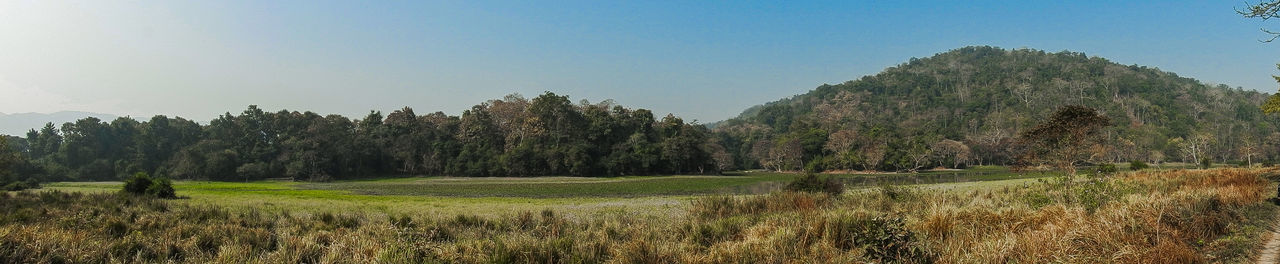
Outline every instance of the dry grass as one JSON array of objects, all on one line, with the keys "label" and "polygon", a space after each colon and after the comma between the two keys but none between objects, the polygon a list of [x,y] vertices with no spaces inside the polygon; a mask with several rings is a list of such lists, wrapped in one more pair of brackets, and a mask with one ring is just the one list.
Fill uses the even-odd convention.
[{"label": "dry grass", "polygon": [[623,211],[576,217],[553,211],[519,212],[497,217],[462,214],[445,217],[429,212],[390,215],[373,212],[294,212],[239,210],[103,193],[28,192],[0,193],[0,261],[28,263],[206,262],[229,263],[699,263],[838,263],[861,262],[904,263],[1020,263],[1039,262],[1096,263],[1190,263],[1246,260],[1257,242],[1251,219],[1273,217],[1275,210],[1265,201],[1272,185],[1261,176],[1274,172],[1262,170],[1224,169],[1128,173],[1112,177],[1071,182],[1054,181],[968,190],[936,190],[888,187],[839,195],[782,192],[765,195],[703,197],[689,204],[685,212],[667,217]]},{"label": "dry grass", "polygon": [[[1204,252],[1204,244],[1226,234],[1230,226],[1243,220],[1243,209],[1262,203],[1269,190],[1269,183],[1260,176],[1263,171],[1235,169],[1203,171],[1137,172],[1103,180],[1104,184],[1125,185],[1127,189],[1092,212],[1080,204],[1060,202],[1037,208],[1021,205],[995,207],[967,205],[944,205],[930,206],[915,225],[939,251],[939,261],[955,263],[1032,262],[1108,263],[1191,263],[1211,261]],[[1065,193],[1058,187],[1043,187],[1045,193]]]}]

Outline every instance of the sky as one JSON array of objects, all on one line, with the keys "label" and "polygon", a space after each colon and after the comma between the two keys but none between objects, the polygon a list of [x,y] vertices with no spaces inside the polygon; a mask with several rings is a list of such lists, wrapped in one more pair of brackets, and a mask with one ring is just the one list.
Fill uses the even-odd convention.
[{"label": "sky", "polygon": [[621,105],[668,113],[704,123],[730,118],[751,106],[806,92],[824,83],[839,83],[875,73],[908,60],[971,45],[1081,52],[1120,63],[1150,66],[1207,82],[1276,93],[1280,44],[1259,42],[1268,37],[1260,28],[1280,29],[1280,22],[1244,18],[1234,12],[1245,4],[1239,1],[702,1],[256,1],[48,1],[0,0],[0,113],[83,111],[142,117],[161,114],[205,122],[223,113],[239,113],[252,104],[268,110],[284,109],[362,117],[371,110],[387,112],[409,105],[419,113],[442,111],[453,115],[481,102],[517,92],[530,99],[546,91],[595,102],[611,98]]}]

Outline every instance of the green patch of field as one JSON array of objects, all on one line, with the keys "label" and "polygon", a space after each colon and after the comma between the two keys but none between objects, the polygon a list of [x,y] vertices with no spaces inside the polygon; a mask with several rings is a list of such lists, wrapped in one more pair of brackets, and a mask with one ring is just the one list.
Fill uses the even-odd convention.
[{"label": "green patch of field", "polygon": [[[763,172],[753,172],[729,176],[649,176],[602,178],[564,177],[515,178],[473,178],[439,177],[403,178],[316,183],[301,183],[295,186],[302,189],[349,191],[360,194],[383,195],[415,195],[469,197],[519,197],[542,198],[571,197],[630,197],[721,194],[759,194],[775,191],[802,174]],[[1014,173],[1003,167],[985,166],[967,170],[925,172],[921,173],[835,174],[824,175],[841,179],[852,188],[888,185],[955,183],[1048,177],[1055,174],[1042,172]]]},{"label": "green patch of field", "polygon": [[[389,214],[417,214],[440,215],[470,214],[479,215],[504,215],[514,212],[550,209],[572,215],[587,216],[595,214],[624,212],[635,215],[668,216],[684,214],[683,205],[695,197],[710,194],[759,194],[777,190],[800,174],[754,172],[731,176],[647,176],[600,178],[570,177],[506,178],[413,177],[315,183],[278,181],[234,182],[176,181],[174,187],[182,198],[174,202],[248,210],[323,212],[369,212]],[[908,184],[938,188],[978,188],[1022,183],[1007,183],[1005,179],[1023,179],[1040,175],[1018,175],[999,167],[982,167],[963,171],[947,171],[912,174],[836,174],[828,176],[846,180],[852,188],[865,187],[857,184]],[[64,182],[45,184],[46,189],[80,192],[116,192],[122,187],[120,182]],[[933,185],[926,179],[943,180]]]},{"label": "green patch of field", "polygon": [[655,196],[724,193],[726,187],[747,185],[764,181],[781,181],[794,177],[793,175],[776,174],[770,175],[736,176],[671,176],[616,178],[576,178],[564,177],[542,178],[481,178],[477,179],[444,177],[424,178],[413,180],[398,179],[387,181],[360,181],[300,184],[299,188],[323,190],[344,190],[362,194],[383,195],[418,195],[441,196],[476,197],[622,197]]},{"label": "green patch of field", "polygon": [[[633,198],[605,197],[568,197],[546,198],[510,197],[447,197],[416,195],[378,195],[362,194],[344,190],[303,189],[299,183],[266,181],[242,183],[192,181],[176,181],[174,187],[182,198],[173,201],[178,203],[217,206],[243,210],[304,212],[362,212],[392,214],[445,215],[465,214],[487,216],[505,215],[514,212],[550,209],[585,216],[594,214],[626,211],[650,214],[679,214],[684,212],[675,208],[691,198],[682,196],[643,197]],[[63,182],[46,184],[44,189],[78,192],[98,193],[119,191],[123,183],[117,182]],[[393,182],[399,179],[369,181],[372,182]]]}]

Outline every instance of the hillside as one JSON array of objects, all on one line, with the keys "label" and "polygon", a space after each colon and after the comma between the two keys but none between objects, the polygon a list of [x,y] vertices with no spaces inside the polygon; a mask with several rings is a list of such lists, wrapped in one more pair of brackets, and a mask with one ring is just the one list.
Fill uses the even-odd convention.
[{"label": "hillside", "polygon": [[1009,147],[1017,133],[1049,115],[1060,106],[1076,104],[1097,108],[1113,120],[1106,134],[1112,148],[1097,151],[1096,160],[1163,162],[1211,158],[1219,162],[1271,160],[1276,156],[1275,147],[1259,146],[1265,137],[1277,137],[1277,118],[1264,116],[1256,107],[1266,99],[1267,94],[1203,82],[1150,67],[1114,63],[1106,59],[1068,51],[1053,53],[1028,49],[1011,50],[985,47],[966,47],[906,62],[873,75],[835,85],[823,84],[810,92],[747,109],[738,117],[719,123],[714,132],[741,168],[798,169],[861,169],[906,170],[936,166],[959,167],[974,164],[1009,163]]}]

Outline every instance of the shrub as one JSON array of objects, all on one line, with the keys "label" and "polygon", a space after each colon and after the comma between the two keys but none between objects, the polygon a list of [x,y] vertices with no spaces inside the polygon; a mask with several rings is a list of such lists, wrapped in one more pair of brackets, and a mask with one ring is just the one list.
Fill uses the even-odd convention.
[{"label": "shrub", "polygon": [[11,182],[6,184],[0,181],[0,191],[19,191],[29,189],[33,189],[40,188],[39,183],[35,178],[30,178],[24,181],[17,181]]},{"label": "shrub", "polygon": [[1211,159],[1207,158],[1204,158],[1200,160],[1200,162],[1199,167],[1202,169],[1207,169],[1211,167],[1212,166],[1212,162]]},{"label": "shrub", "polygon": [[176,198],[176,193],[172,186],[171,180],[159,178],[153,178],[144,172],[140,172],[125,181],[124,192],[136,195],[147,195],[160,198]]},{"label": "shrub", "polygon": [[1135,171],[1149,168],[1149,165],[1142,161],[1139,160],[1135,160],[1130,162],[1130,169]]},{"label": "shrub", "polygon": [[818,157],[806,164],[804,168],[805,172],[810,173],[815,173],[820,172],[824,170],[822,162],[825,159],[822,157]]},{"label": "shrub", "polygon": [[123,191],[128,193],[140,195],[145,194],[147,189],[152,185],[152,180],[150,176],[142,172],[138,172],[133,176],[125,181],[125,185]]},{"label": "shrub", "polygon": [[898,201],[906,199],[913,195],[912,190],[905,187],[895,185],[887,184],[881,184],[877,189],[880,194],[886,198],[893,201]]},{"label": "shrub", "polygon": [[1109,175],[1118,172],[1118,168],[1114,164],[1108,163],[1099,164],[1094,166],[1093,171],[1099,175]]},{"label": "shrub", "polygon": [[804,192],[824,192],[833,195],[838,195],[844,192],[844,184],[831,177],[825,178],[818,178],[815,174],[809,173],[804,176],[791,182],[786,186],[786,190]]},{"label": "shrub", "polygon": [[176,194],[169,179],[153,179],[151,185],[146,188],[146,194],[160,198],[164,198],[169,199],[176,198]]},{"label": "shrub", "polygon": [[907,228],[902,217],[873,217],[869,218],[852,216],[843,216],[830,219],[826,224],[827,238],[834,240],[832,244],[838,248],[846,250],[854,248],[862,248],[866,257],[886,263],[932,263],[934,257],[925,250],[925,245],[915,237],[914,233]]}]

